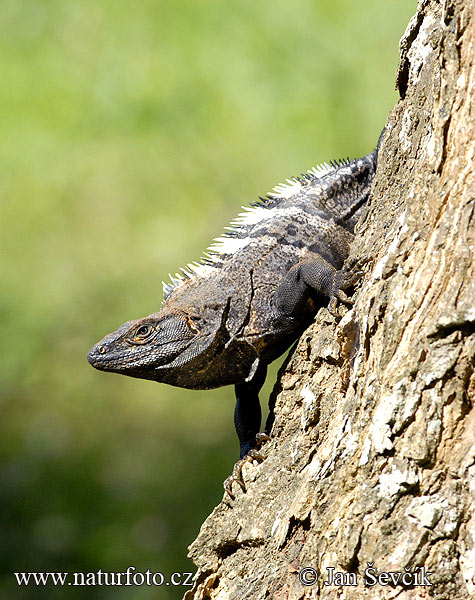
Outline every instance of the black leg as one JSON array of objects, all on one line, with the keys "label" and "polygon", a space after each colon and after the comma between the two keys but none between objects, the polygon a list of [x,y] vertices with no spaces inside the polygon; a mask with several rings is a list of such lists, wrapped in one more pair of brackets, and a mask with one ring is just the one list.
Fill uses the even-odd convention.
[{"label": "black leg", "polygon": [[236,400],[235,417],[235,425],[240,444],[240,459],[235,465],[232,474],[224,481],[224,489],[231,498],[235,498],[232,492],[232,485],[235,481],[245,492],[245,485],[242,476],[243,465],[247,462],[257,461],[261,463],[264,459],[256,448],[269,439],[267,435],[259,433],[261,421],[261,409],[258,394],[265,380],[268,367],[260,364],[251,381],[235,385]]},{"label": "black leg", "polygon": [[235,385],[236,403],[234,418],[235,426],[240,444],[240,458],[244,457],[255,447],[257,434],[260,430],[261,420],[261,409],[258,394],[264,383],[266,376],[267,368],[264,364],[259,366],[251,381]]}]

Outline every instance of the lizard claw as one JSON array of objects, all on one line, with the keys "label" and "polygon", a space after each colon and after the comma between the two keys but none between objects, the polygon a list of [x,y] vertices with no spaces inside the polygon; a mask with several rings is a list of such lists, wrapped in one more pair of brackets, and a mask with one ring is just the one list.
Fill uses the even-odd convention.
[{"label": "lizard claw", "polygon": [[264,433],[260,432],[262,433],[257,433],[255,438],[256,444],[256,448],[260,448],[264,442],[268,441],[271,439],[270,436],[265,433]]},{"label": "lizard claw", "polygon": [[266,441],[270,440],[270,437],[264,433],[258,433],[256,436],[256,448],[252,449],[241,459],[235,464],[232,473],[224,482],[223,486],[226,493],[234,500],[235,497],[232,491],[232,485],[235,481],[240,486],[243,492],[246,492],[245,484],[242,475],[242,471],[244,464],[256,461],[259,463],[263,462],[265,458],[257,449]]},{"label": "lizard claw", "polygon": [[369,254],[361,257],[353,257],[346,261],[341,270],[337,273],[336,288],[331,297],[328,307],[329,312],[334,316],[338,316],[337,309],[338,301],[345,304],[353,305],[354,301],[346,295],[344,291],[358,282],[364,274],[363,266],[372,260]]},{"label": "lizard claw", "polygon": [[243,467],[246,462],[252,462],[252,458],[248,455],[237,462],[234,466],[232,473],[224,482],[223,486],[226,493],[234,500],[235,497],[232,491],[232,485],[235,481],[245,493],[246,489],[242,476],[242,471]]},{"label": "lizard claw", "polygon": [[363,267],[372,260],[368,254],[360,257],[356,256],[346,260],[340,272],[341,279],[339,289],[343,291],[357,283],[364,273]]}]

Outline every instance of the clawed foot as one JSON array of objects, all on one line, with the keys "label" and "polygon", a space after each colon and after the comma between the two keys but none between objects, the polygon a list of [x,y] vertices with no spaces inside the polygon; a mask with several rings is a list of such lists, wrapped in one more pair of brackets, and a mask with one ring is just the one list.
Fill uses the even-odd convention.
[{"label": "clawed foot", "polygon": [[236,498],[232,492],[232,485],[235,481],[245,493],[246,489],[242,475],[242,471],[244,464],[253,462],[254,460],[260,463],[264,461],[264,457],[258,450],[262,444],[270,439],[269,435],[262,433],[258,433],[256,436],[256,447],[252,449],[241,459],[235,464],[231,475],[225,480],[223,485],[226,493],[233,499]]},{"label": "clawed foot", "polygon": [[363,268],[372,258],[368,255],[361,257],[351,257],[343,266],[337,274],[336,283],[337,286],[332,296],[328,305],[329,312],[334,316],[338,316],[336,310],[338,301],[350,305],[354,303],[343,291],[357,283],[364,273]]}]

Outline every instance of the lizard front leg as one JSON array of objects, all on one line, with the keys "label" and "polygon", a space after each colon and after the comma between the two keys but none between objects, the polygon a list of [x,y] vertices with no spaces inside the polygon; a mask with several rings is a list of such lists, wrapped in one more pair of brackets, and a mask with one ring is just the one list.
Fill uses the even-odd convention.
[{"label": "lizard front leg", "polygon": [[338,300],[351,305],[353,301],[345,295],[345,290],[355,284],[363,274],[362,267],[368,259],[354,259],[345,263],[340,270],[335,269],[329,262],[318,256],[302,261],[292,267],[283,278],[274,295],[273,305],[279,316],[283,317],[297,314],[313,290],[314,291],[330,299],[328,309],[334,315]]},{"label": "lizard front leg", "polygon": [[234,481],[245,491],[245,486],[242,477],[242,469],[244,464],[253,460],[261,462],[264,460],[258,449],[262,442],[270,438],[265,434],[259,433],[261,422],[261,409],[258,394],[264,383],[267,372],[267,366],[261,363],[250,381],[235,385],[236,403],[234,418],[235,426],[240,445],[240,459],[235,465],[231,476],[226,479],[224,483],[224,490],[233,498],[232,485]]}]

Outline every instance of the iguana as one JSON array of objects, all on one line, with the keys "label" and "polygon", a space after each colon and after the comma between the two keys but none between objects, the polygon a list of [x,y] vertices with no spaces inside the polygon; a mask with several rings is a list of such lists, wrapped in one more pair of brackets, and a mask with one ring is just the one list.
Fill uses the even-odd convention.
[{"label": "iguana", "polygon": [[244,488],[241,471],[243,460],[262,458],[255,447],[263,437],[260,433],[261,413],[258,394],[264,382],[268,365],[288,349],[310,323],[317,309],[328,303],[332,313],[338,301],[352,303],[344,292],[360,278],[362,261],[356,259],[346,264],[354,234],[354,226],[369,195],[377,160],[377,149],[363,158],[325,163],[277,186],[268,194],[244,209],[222,236],[217,238],[200,261],[188,265],[164,284],[164,300],[160,311],[140,319],[127,322],[105,337],[89,351],[88,360],[95,368],[191,389],[208,389],[234,384],[236,396],[235,425],[240,444],[240,458],[231,476],[224,484],[231,497],[233,480]]}]

